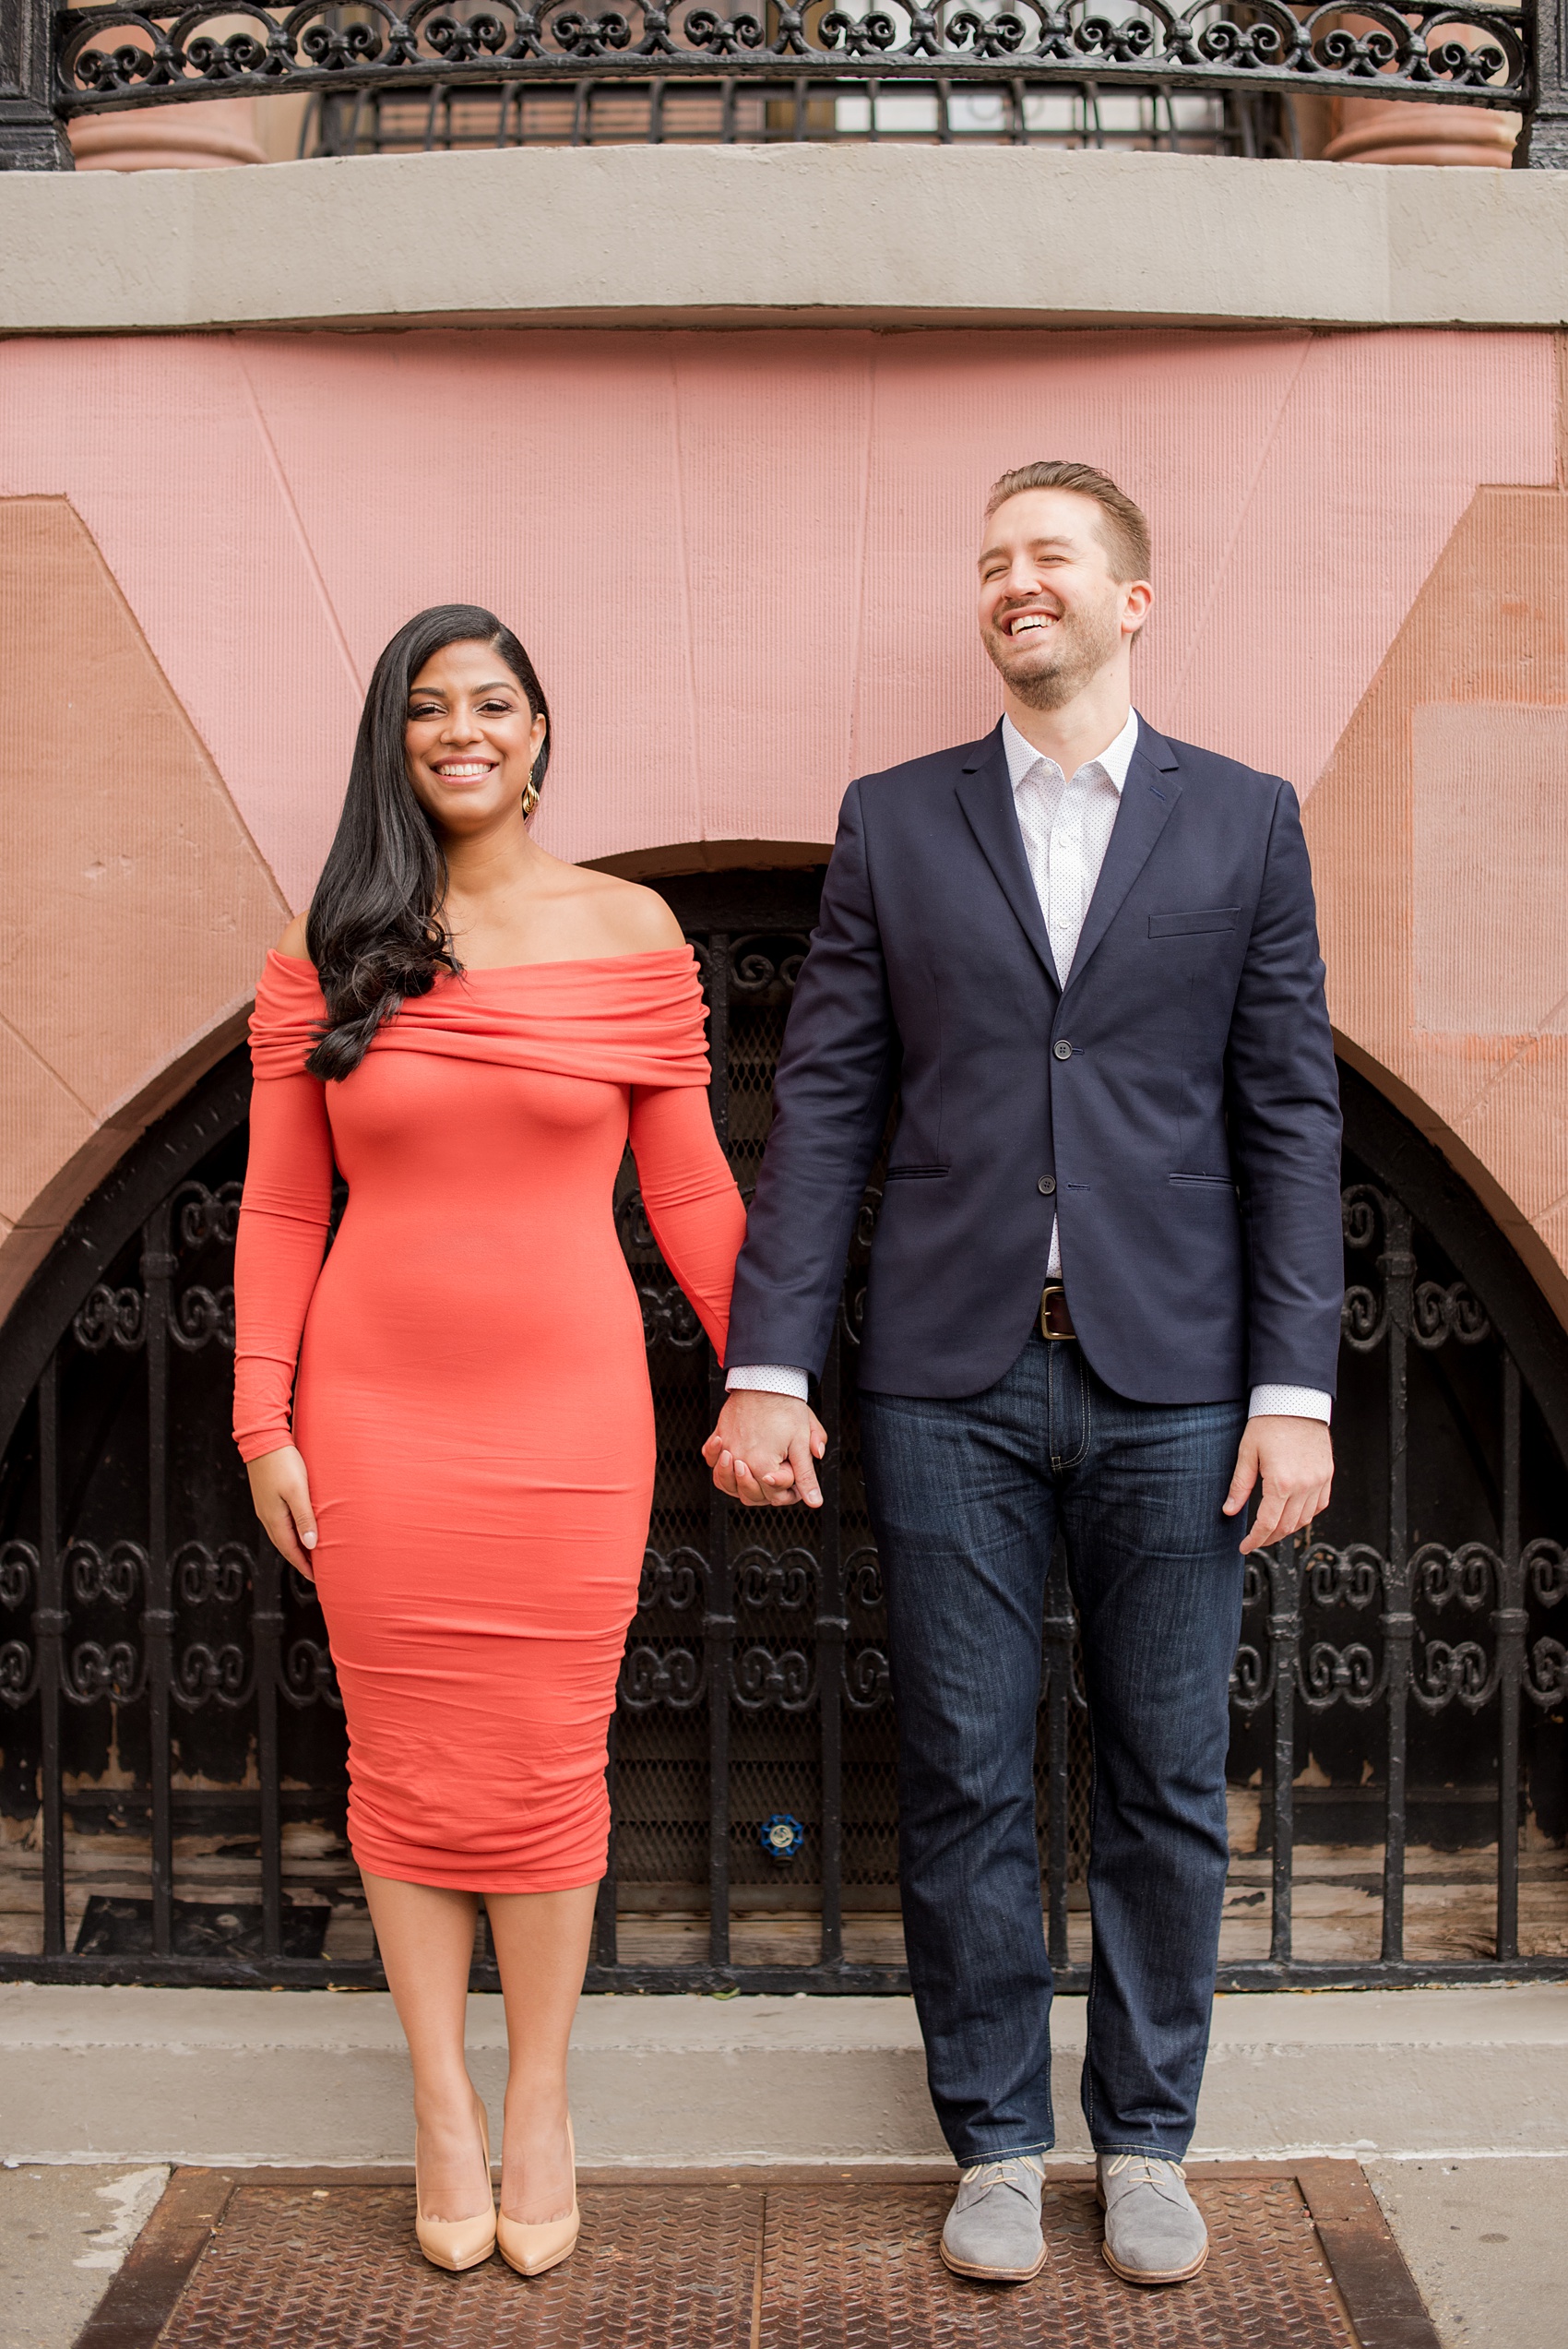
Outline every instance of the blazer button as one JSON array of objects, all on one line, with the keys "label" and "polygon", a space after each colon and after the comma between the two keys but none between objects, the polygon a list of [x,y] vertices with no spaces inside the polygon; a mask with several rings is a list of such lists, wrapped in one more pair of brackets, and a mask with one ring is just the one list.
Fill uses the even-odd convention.
[{"label": "blazer button", "polygon": [[1066,1061],[1072,1056],[1073,1049],[1071,1043],[1064,1039],[1059,1039],[1052,1047],[1054,1056],[1059,1061]]},{"label": "blazer button", "polygon": [[1037,1188],[1041,1195],[1049,1196],[1054,1194],[1056,1187],[1055,1178],[1051,1175],[1045,1175],[1039,1178]]}]

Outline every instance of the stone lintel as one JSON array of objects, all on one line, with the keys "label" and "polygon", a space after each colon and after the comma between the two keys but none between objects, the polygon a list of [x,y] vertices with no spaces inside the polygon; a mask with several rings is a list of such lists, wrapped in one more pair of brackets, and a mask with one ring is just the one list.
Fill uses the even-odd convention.
[{"label": "stone lintel", "polygon": [[281,163],[233,172],[0,174],[0,334],[116,334],[278,327],[646,326],[1248,326],[1554,328],[1568,322],[1568,174],[1007,149],[800,146],[493,150]]}]

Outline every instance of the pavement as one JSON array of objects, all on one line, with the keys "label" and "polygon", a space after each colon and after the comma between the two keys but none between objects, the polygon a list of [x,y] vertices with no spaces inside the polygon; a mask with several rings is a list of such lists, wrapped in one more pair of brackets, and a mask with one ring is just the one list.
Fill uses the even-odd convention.
[{"label": "pavement", "polygon": [[1446,2349],[1561,2349],[1568,2335],[1568,2156],[1522,2160],[1367,2162],[1368,2175]]},{"label": "pavement", "polygon": [[[410,2159],[407,2060],[390,2000],[376,1994],[202,1991],[0,1985],[0,2349],[66,2349],[176,2162],[287,2165],[402,2164]],[[1334,2155],[1361,2160],[1450,2349],[1562,2349],[1568,2326],[1568,1985],[1238,1996],[1217,1999],[1212,2050],[1191,2161]],[[925,2093],[920,2037],[909,1999],[626,1997],[585,1999],[574,2035],[572,2095],[584,2167],[925,2164],[944,2157]],[[1075,2101],[1085,2002],[1060,1999],[1055,2020],[1059,2159],[1083,2161],[1088,2151]],[[500,2000],[476,1997],[469,2010],[471,2068],[497,2121],[505,2064]]]},{"label": "pavement", "polygon": [[96,2305],[162,2191],[169,2172],[164,2165],[12,2165],[0,2169],[0,2349],[67,2349]]}]

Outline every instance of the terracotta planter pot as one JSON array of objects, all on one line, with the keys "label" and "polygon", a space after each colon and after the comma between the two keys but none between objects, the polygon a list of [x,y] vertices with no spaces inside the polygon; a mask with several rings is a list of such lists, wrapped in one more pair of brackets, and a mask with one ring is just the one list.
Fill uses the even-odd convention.
[{"label": "terracotta planter pot", "polygon": [[262,162],[267,160],[255,137],[254,99],[244,98],[170,106],[145,113],[129,113],[80,119],[71,124],[69,132],[78,171],[103,170],[127,171],[216,168]]},{"label": "terracotta planter pot", "polygon": [[1324,160],[1373,163],[1447,165],[1509,169],[1520,123],[1519,115],[1489,109],[1347,98],[1336,101],[1336,130],[1324,151]]}]

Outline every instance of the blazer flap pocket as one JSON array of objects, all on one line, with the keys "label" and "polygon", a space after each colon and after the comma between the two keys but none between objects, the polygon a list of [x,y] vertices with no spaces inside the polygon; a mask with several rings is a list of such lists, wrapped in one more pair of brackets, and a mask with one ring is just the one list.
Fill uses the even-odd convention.
[{"label": "blazer flap pocket", "polygon": [[885,1181],[944,1179],[950,1173],[950,1166],[946,1164],[924,1163],[908,1163],[887,1167]]},{"label": "blazer flap pocket", "polygon": [[1150,914],[1148,918],[1148,935],[1151,938],[1234,930],[1241,910],[1237,905],[1191,911]]}]

